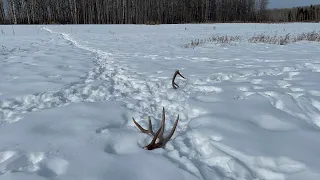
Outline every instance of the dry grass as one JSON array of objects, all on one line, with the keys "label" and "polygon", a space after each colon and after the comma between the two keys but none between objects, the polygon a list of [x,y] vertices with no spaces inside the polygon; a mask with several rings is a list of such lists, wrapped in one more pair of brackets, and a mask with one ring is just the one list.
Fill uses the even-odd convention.
[{"label": "dry grass", "polygon": [[274,35],[272,36],[263,34],[260,34],[256,35],[248,39],[248,42],[253,43],[262,43],[273,44],[277,44],[284,45],[289,43],[290,41],[290,34],[284,35],[286,36],[280,36]]},{"label": "dry grass", "polygon": [[213,42],[217,44],[224,45],[229,45],[233,42],[240,41],[241,39],[241,37],[239,36],[230,36],[224,35],[226,36],[215,36],[204,39],[199,39],[191,40],[191,42],[187,44],[183,45],[183,47],[188,48],[193,48],[197,46],[202,45],[206,43],[210,43]]},{"label": "dry grass", "polygon": [[273,44],[284,45],[301,41],[320,42],[320,31],[313,31],[311,32],[303,33],[292,35],[289,33],[283,36],[279,36],[275,35],[271,36],[270,35],[260,34],[252,37],[248,39],[248,42],[253,43],[262,43]]},{"label": "dry grass", "polygon": [[298,35],[294,37],[295,42],[300,41],[307,41],[320,42],[320,31],[316,32],[318,31],[313,31],[311,32],[298,34]]},{"label": "dry grass", "polygon": [[146,22],[146,25],[160,25],[160,22],[158,21],[150,21]]},{"label": "dry grass", "polygon": [[[313,32],[308,32],[297,34],[292,34],[288,33],[285,35],[281,36],[277,35],[273,35],[259,34],[249,38],[246,40],[250,43],[262,43],[280,45],[284,45],[301,41],[318,42],[320,42],[320,31],[311,31]],[[198,46],[202,45],[206,43],[210,43],[214,42],[215,44],[219,44],[223,46],[226,45],[231,45],[233,41],[234,42],[238,42],[243,40],[244,38],[240,36],[230,36],[227,35],[223,36],[214,36],[209,38],[203,39],[199,39],[191,40],[191,42],[187,44],[183,45],[183,47],[188,48],[194,48]]]}]

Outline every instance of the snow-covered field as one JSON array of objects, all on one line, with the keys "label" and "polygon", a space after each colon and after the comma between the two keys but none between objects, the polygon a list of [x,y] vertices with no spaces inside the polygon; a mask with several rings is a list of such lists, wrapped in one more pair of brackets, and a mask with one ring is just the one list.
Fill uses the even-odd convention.
[{"label": "snow-covered field", "polygon": [[[184,48],[183,45],[194,39],[200,39],[218,35],[224,35],[248,37],[258,33],[280,34],[306,32],[320,29],[320,24],[196,24],[148,26],[144,25],[74,25],[0,26],[0,180],[33,180],[48,179],[71,180],[160,180],[166,179],[185,180],[201,179],[206,180],[226,179],[243,180],[263,179],[274,180],[320,180],[320,44],[315,42],[298,42],[283,46],[277,45],[242,42],[224,46],[208,43],[192,48]],[[150,115],[155,129],[160,125],[162,106],[166,109],[166,135],[170,131],[178,114],[180,118],[176,132],[165,148],[148,151],[141,148],[150,142],[152,137],[140,132],[131,120],[133,116],[142,126],[147,127],[147,116]],[[171,78],[177,68],[187,79],[176,78],[176,82],[181,86],[175,91],[171,86]]]}]

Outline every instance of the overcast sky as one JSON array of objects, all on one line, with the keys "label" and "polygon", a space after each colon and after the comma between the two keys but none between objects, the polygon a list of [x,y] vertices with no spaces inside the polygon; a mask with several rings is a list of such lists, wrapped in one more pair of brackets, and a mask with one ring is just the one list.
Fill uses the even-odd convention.
[{"label": "overcast sky", "polygon": [[303,6],[313,4],[320,4],[320,0],[269,0],[270,4],[269,3],[269,8],[282,8],[298,6]]}]

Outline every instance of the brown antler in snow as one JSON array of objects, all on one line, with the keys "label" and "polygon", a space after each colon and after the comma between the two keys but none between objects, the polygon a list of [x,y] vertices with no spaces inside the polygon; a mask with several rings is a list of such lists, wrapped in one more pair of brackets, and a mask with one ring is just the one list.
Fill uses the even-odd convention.
[{"label": "brown antler in snow", "polygon": [[[174,133],[179,119],[179,114],[169,135],[165,138],[164,139],[163,135],[165,128],[165,110],[163,107],[161,126],[155,134],[152,129],[152,125],[151,121],[150,116],[148,117],[149,125],[148,129],[145,129],[140,126],[135,120],[133,117],[133,121],[140,130],[143,133],[150,134],[154,136],[150,144],[144,147],[144,149],[148,150],[152,150],[154,149],[163,147],[170,139]],[[156,140],[159,139],[159,140],[157,143]]]},{"label": "brown antler in snow", "polygon": [[187,79],[178,71],[180,70],[176,70],[173,76],[172,81],[172,86],[174,89],[178,89],[176,88],[179,87],[174,81],[177,75],[181,76],[182,78]]}]

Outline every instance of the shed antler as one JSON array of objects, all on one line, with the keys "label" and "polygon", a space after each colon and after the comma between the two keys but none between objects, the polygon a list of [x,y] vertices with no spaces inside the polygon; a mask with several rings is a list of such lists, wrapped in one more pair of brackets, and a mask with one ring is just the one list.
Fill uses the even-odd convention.
[{"label": "shed antler", "polygon": [[179,87],[174,81],[177,75],[181,76],[182,78],[187,79],[178,71],[180,70],[176,70],[173,76],[172,81],[172,86],[174,89],[178,89],[176,88]]},{"label": "shed antler", "polygon": [[[163,107],[162,117],[161,126],[155,134],[152,129],[152,125],[151,121],[150,116],[148,117],[149,125],[148,129],[145,129],[140,126],[135,120],[133,117],[133,121],[142,133],[150,134],[154,136],[150,144],[146,146],[144,146],[144,149],[148,150],[152,150],[154,149],[163,147],[170,139],[174,133],[179,119],[179,114],[169,135],[165,138],[164,139],[163,135],[165,128],[165,110]],[[158,137],[159,141],[157,143],[156,141]]]}]

